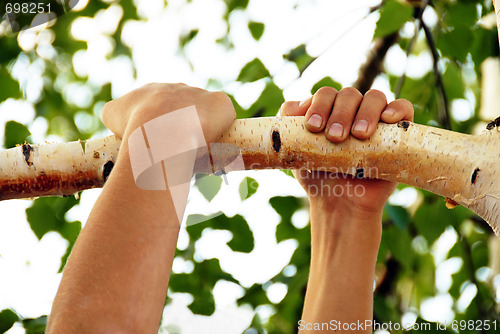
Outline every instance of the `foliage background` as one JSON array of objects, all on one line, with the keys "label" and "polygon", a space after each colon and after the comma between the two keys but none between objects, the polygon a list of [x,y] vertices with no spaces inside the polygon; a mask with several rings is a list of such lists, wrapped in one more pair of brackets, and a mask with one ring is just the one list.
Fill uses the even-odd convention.
[{"label": "foliage background", "polygon": [[[375,82],[384,82],[394,96],[408,99],[415,104],[415,122],[471,133],[488,119],[481,119],[482,63],[488,57],[500,57],[495,25],[490,24],[493,11],[491,1],[414,1],[387,0],[365,9],[369,16],[377,18],[376,29],[365,34],[373,34],[373,51],[360,66],[359,79],[351,83],[366,92]],[[384,230],[377,266],[374,317],[380,323],[400,322],[402,318],[419,322],[436,321],[425,314],[425,308],[436,303],[450,308],[452,319],[498,321],[499,300],[498,255],[490,251],[496,242],[489,227],[483,220],[464,208],[446,209],[442,198],[419,190],[415,201],[387,204],[383,224]],[[66,14],[46,28],[35,33],[35,38],[30,44],[10,31],[5,20],[0,28],[0,101],[4,106],[15,106],[11,101],[24,101],[33,106],[35,117],[47,120],[46,134],[68,141],[103,135],[105,129],[99,119],[99,112],[105,102],[122,94],[119,83],[109,80],[99,85],[75,66],[74,57],[92,46],[71,34],[72,28],[78,18],[96,18],[110,8],[121,8],[122,14],[114,26],[103,33],[112,48],[105,57],[130,64],[132,75],[136,77],[136,58],[123,34],[127,24],[148,21],[132,0],[106,1],[87,1],[83,9]],[[205,223],[188,227],[189,243],[177,251],[177,257],[192,265],[192,272],[173,274],[169,288],[169,296],[177,292],[190,294],[193,298],[189,308],[193,313],[210,316],[215,310],[213,287],[221,279],[241,286],[243,293],[236,304],[250,306],[255,315],[246,333],[294,333],[300,318],[308,271],[310,242],[308,226],[297,226],[292,216],[307,207],[307,201],[293,195],[270,198],[269,203],[281,218],[274,235],[278,243],[293,239],[297,246],[284,269],[268,281],[247,286],[222,269],[218,258],[199,260],[196,256],[196,242],[206,230],[227,230],[233,234],[227,246],[234,252],[250,253],[254,248],[253,232],[243,215],[219,216]],[[255,58],[242,66],[237,76],[227,79],[212,77],[201,81],[205,88],[226,90],[231,95],[237,88],[260,82],[261,91],[249,106],[242,106],[233,98],[239,118],[274,116],[284,100],[285,84],[276,82],[275,75],[261,59]],[[34,235],[39,239],[54,230],[70,243],[61,260],[61,270],[81,227],[81,221],[67,221],[65,214],[80,201],[75,198],[38,198],[25,212]],[[235,36],[232,29],[253,0],[219,0],[225,7],[220,22],[223,29],[216,41],[229,54],[234,50]],[[297,79],[320,58],[321,53],[310,54],[307,43],[299,40],[296,46],[280,56],[285,66],[293,66]],[[0,312],[0,333],[9,330],[15,323],[25,328],[27,333],[42,333],[46,320],[45,314],[36,319],[26,318],[11,308]],[[25,141],[33,141],[29,128],[34,123],[9,121],[5,123],[3,148],[8,148]],[[190,64],[190,45],[207,27],[176,32],[178,55]],[[426,53],[433,66],[414,69],[410,60],[403,73],[418,73],[410,76],[392,71],[394,59],[403,62]],[[266,25],[246,16],[248,31],[257,44],[266,33]],[[214,176],[208,183],[198,182],[199,191],[210,201],[223,181]],[[268,288],[277,282],[286,285],[286,294],[281,301],[270,302]],[[323,85],[341,88],[338,78],[326,76],[309,87],[311,93]],[[259,196],[259,186],[255,179],[245,178],[251,189],[250,196]],[[299,16],[303,4],[314,5],[315,1],[292,1]],[[398,189],[400,197],[413,192],[401,184]],[[404,59],[386,56],[397,51]],[[427,24],[426,17],[435,17],[435,23]],[[167,11],[172,2],[161,4]],[[177,334],[177,328],[163,329]],[[481,331],[464,330],[460,333],[473,333]],[[192,1],[182,1],[187,7]]]}]

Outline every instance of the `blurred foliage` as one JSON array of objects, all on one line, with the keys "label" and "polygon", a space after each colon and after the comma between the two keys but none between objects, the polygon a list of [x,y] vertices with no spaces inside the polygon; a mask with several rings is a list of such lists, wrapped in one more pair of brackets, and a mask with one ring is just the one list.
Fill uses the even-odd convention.
[{"label": "blurred foliage", "polygon": [[[421,313],[421,304],[438,295],[447,294],[451,297],[455,320],[487,320],[500,322],[491,273],[487,275],[489,263],[500,260],[490,258],[488,244],[493,232],[483,220],[464,208],[446,209],[443,198],[419,190],[420,204],[410,208],[386,204],[383,220],[383,236],[377,262],[377,276],[374,305],[374,319],[381,323],[400,322],[403,315],[414,314],[417,323],[428,323]],[[477,22],[493,12],[491,1],[473,0],[447,1],[406,1],[386,0],[372,12],[380,14],[373,39],[381,38],[398,31],[408,24],[418,28],[417,35],[402,33],[394,46],[414,57],[431,49],[439,57],[437,69],[424,70],[419,77],[399,76],[381,68],[379,76],[388,80],[391,90],[399,97],[408,99],[415,104],[415,122],[437,126],[445,126],[439,122],[454,100],[467,99],[473,107],[473,115],[462,122],[451,117],[451,130],[469,133],[480,120],[479,111],[481,96],[481,64],[488,57],[498,57],[499,48],[496,29]],[[189,307],[192,312],[209,316],[216,310],[213,287],[220,279],[240,285],[244,292],[236,303],[249,305],[254,311],[265,305],[273,311],[269,319],[256,312],[247,333],[294,333],[300,318],[307,279],[310,253],[309,226],[298,228],[292,222],[293,213],[308,207],[306,202],[296,197],[274,197],[268,202],[280,217],[275,236],[278,243],[294,239],[297,246],[287,265],[267,282],[244,286],[222,268],[217,258],[201,260],[195,256],[196,243],[207,230],[225,230],[233,235],[226,245],[234,252],[249,253],[254,249],[255,240],[251,229],[243,216],[218,215],[204,223],[188,226],[189,243],[185,249],[178,250],[176,256],[194,265],[192,272],[172,274],[169,291],[192,294],[193,300]],[[74,39],[70,32],[74,20],[80,17],[93,17],[110,6],[110,1],[89,1],[83,11],[66,13],[47,29],[53,33],[51,44],[52,56],[42,55],[37,47],[24,51],[19,45],[15,33],[7,32],[0,35],[0,104],[9,99],[31,102],[37,117],[47,119],[47,134],[55,134],[66,140],[86,139],[104,128],[99,119],[99,111],[103,104],[111,99],[111,82],[97,87],[75,71],[72,61],[73,54],[88,48],[87,42]],[[56,231],[69,242],[68,250],[61,260],[61,270],[81,227],[80,222],[69,222],[65,214],[80,201],[72,197],[36,199],[26,212],[31,228],[39,240],[49,231]],[[255,58],[242,67],[235,81],[242,83],[263,82],[264,89],[251,106],[245,109],[232,97],[239,118],[274,116],[284,100],[282,87],[276,84],[271,73],[259,58]],[[132,60],[132,51],[121,39],[125,22],[145,20],[140,17],[132,0],[121,0],[114,3],[124,10],[116,30],[108,36],[114,41],[114,48],[108,56],[109,60],[122,56]],[[6,331],[17,322],[29,333],[42,333],[47,318],[26,319],[11,309],[0,311],[0,332]],[[20,62],[41,69],[42,82],[39,96],[27,98],[27,80],[14,78],[13,69]],[[233,13],[246,10],[250,0],[222,0],[227,7],[223,18],[227,25],[226,35],[216,41],[229,50],[233,47],[230,18]],[[308,54],[306,44],[297,42],[297,46],[282,56],[285,61],[295,64],[300,75],[318,58]],[[5,149],[29,139],[30,133],[26,125],[11,121],[5,125]],[[223,182],[220,176],[197,178],[196,185],[208,202],[215,197]],[[437,289],[436,278],[438,269],[444,262],[454,260],[460,263],[448,287]],[[91,94],[90,103],[76,106],[65,94],[63,89],[69,85],[88,87]],[[287,285],[287,293],[279,303],[272,303],[267,294],[268,287],[277,282]],[[202,31],[195,29],[179,34],[179,52],[186,57],[184,50]],[[258,182],[247,177],[240,186],[241,201],[258,192]],[[247,27],[256,43],[267,33],[264,23],[249,21]],[[445,236],[455,240],[440,260],[433,251]],[[438,23],[431,26],[418,22],[422,16],[422,5],[435,14]],[[311,87],[312,94],[322,86],[342,87],[333,77],[325,77]],[[465,307],[459,303],[467,287],[474,287],[476,292]],[[89,118],[98,126],[90,128],[82,127],[77,118],[82,116]],[[436,77],[442,78],[444,97],[436,88]],[[221,87],[215,78],[207,86]],[[461,329],[460,333],[475,333],[479,331]],[[430,35],[424,34],[424,27],[430,31]],[[447,332],[456,333],[449,327]]]}]

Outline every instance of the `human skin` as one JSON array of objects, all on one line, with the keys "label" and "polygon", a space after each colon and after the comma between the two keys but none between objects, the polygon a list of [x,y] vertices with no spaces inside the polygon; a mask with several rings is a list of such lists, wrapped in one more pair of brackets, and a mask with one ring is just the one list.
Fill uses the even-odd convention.
[{"label": "human skin", "polygon": [[[360,328],[356,327],[343,331],[339,323],[353,324],[364,323],[373,319],[373,290],[375,265],[381,237],[382,214],[385,203],[398,184],[392,182],[374,179],[357,179],[352,176],[302,170],[295,171],[295,176],[309,195],[311,226],[311,262],[302,318],[299,327],[299,333],[372,333],[371,327]],[[324,132],[327,138],[334,143],[339,143],[352,136],[362,140],[370,137],[375,131],[378,122],[395,123],[404,120],[413,120],[413,107],[407,100],[397,100],[388,104],[383,93],[376,90],[369,90],[364,96],[358,91],[352,88],[347,88],[337,92],[334,88],[323,87],[312,97],[301,103],[295,102],[285,102],[281,109],[281,116],[306,116],[306,129],[313,132]],[[318,193],[317,189],[335,188],[336,191]],[[329,131],[332,124],[335,130]]]},{"label": "human skin", "polygon": [[[214,142],[228,129],[236,116],[229,98],[221,92],[214,93],[180,84],[149,84],[107,104],[103,111],[103,123],[119,137],[123,139],[115,166],[80,235],[68,260],[49,320],[46,333],[156,333],[160,322],[179,231],[179,224],[169,191],[149,191],[138,188],[135,184],[129,160],[128,139],[130,133],[145,123],[165,113],[193,105],[197,108],[206,141]],[[335,317],[343,321],[351,319],[371,319],[373,272],[380,236],[380,218],[383,205],[396,185],[384,181],[372,180],[347,180],[311,179],[299,173],[297,177],[305,188],[313,182],[327,182],[331,185],[340,183],[346,187],[352,183],[366,186],[366,195],[362,198],[311,196],[312,246],[311,270],[306,297],[303,320],[317,322]],[[367,94],[363,97],[351,89],[338,93],[329,88],[322,88],[309,100],[300,106],[298,102],[289,102],[283,105],[282,115],[306,115],[307,119],[314,113],[322,115],[324,122],[319,128],[305,126],[313,132],[324,131],[326,120],[343,122],[345,129],[350,129],[354,116],[368,120],[368,132],[351,131],[359,138],[367,138],[372,134],[379,119],[392,123],[404,119],[411,119],[413,112],[408,102],[397,101],[387,105],[380,92]],[[393,110],[395,115],[379,116],[384,109]],[[345,140],[350,132],[346,132],[342,138],[328,137],[335,142]]]},{"label": "human skin", "polygon": [[89,333],[157,333],[163,309],[180,226],[169,191],[154,191],[142,190],[135,185],[130,163],[127,138],[131,132],[146,122],[166,113],[193,105],[197,108],[206,141],[213,142],[230,126],[235,118],[235,111],[229,98],[221,92],[213,93],[179,84],[149,84],[105,105],[102,118],[106,126],[123,139],[115,166],[81,233],[67,262],[59,289],[54,301],[46,333],[82,334]]}]

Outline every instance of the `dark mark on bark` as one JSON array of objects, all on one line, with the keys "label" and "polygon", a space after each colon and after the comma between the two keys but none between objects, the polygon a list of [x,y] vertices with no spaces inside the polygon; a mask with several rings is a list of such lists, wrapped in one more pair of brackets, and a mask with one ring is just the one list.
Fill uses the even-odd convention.
[{"label": "dark mark on bark", "polygon": [[276,130],[275,129],[272,133],[272,137],[273,145],[274,150],[278,153],[280,151],[281,145],[281,141],[279,132]]},{"label": "dark mark on bark", "polygon": [[29,161],[31,154],[31,153],[33,150],[33,148],[28,144],[23,144],[22,147],[23,154],[25,158],[25,160],[28,166],[32,166],[33,164],[33,162],[31,161]]},{"label": "dark mark on bark", "polygon": [[104,181],[106,181],[110,174],[114,166],[114,165],[113,161],[109,161],[104,165],[103,172],[103,177]]},{"label": "dark mark on bark", "polygon": [[356,178],[361,179],[365,178],[364,177],[364,168],[362,167],[360,167],[356,169],[356,175],[355,173]]},{"label": "dark mark on bark", "polygon": [[398,122],[397,126],[404,129],[404,131],[407,131],[408,127],[409,129],[410,123],[409,121],[401,121],[399,122]]},{"label": "dark mark on bark", "polygon": [[500,117],[497,117],[496,119],[487,124],[486,128],[487,130],[491,130],[496,127],[500,126]]},{"label": "dark mark on bark", "polygon": [[478,174],[478,172],[481,170],[478,168],[476,168],[473,172],[471,179],[471,183],[474,184],[475,184]]}]

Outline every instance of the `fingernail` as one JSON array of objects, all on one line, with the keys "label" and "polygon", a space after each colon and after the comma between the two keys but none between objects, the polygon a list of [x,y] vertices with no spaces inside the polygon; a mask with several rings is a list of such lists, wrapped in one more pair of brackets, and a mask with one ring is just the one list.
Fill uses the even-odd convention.
[{"label": "fingernail", "polygon": [[303,106],[306,102],[308,102],[311,97],[309,97],[303,100],[299,103],[299,107]]},{"label": "fingernail", "polygon": [[396,112],[392,109],[386,109],[382,114],[387,117],[392,117],[395,113]]},{"label": "fingernail", "polygon": [[328,131],[328,134],[333,137],[342,137],[343,135],[343,126],[339,123],[333,123],[330,127]]},{"label": "fingernail", "polygon": [[356,131],[362,132],[366,132],[368,128],[368,122],[365,120],[360,120],[356,122],[354,127],[353,130]]},{"label": "fingernail", "polygon": [[322,122],[323,121],[321,116],[317,114],[313,114],[309,119],[307,122],[310,125],[316,128],[321,128]]}]

